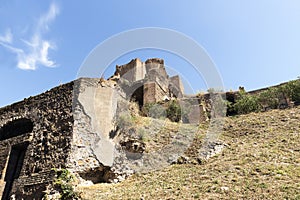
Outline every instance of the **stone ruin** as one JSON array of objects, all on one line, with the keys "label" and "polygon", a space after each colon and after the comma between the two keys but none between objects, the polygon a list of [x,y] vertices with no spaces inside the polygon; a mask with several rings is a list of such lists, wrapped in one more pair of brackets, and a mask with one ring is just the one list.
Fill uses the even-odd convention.
[{"label": "stone ruin", "polygon": [[146,63],[137,58],[132,60],[127,64],[119,66],[116,66],[116,70],[114,75],[107,80],[110,81],[114,81],[118,83],[122,88],[125,92],[127,97],[138,102],[140,106],[149,103],[153,103],[174,98],[182,98],[184,93],[184,88],[180,78],[178,75],[171,77],[167,74],[164,64],[164,60],[156,58],[146,60]]},{"label": "stone ruin", "polygon": [[[199,123],[208,120],[208,113],[212,114],[210,95],[190,96],[184,95],[184,89],[179,76],[168,77],[163,60],[155,58],[143,62],[138,59],[131,60],[128,64],[117,66],[114,75],[108,79],[83,78],[61,85],[34,97],[30,97],[18,102],[0,109],[0,200],[6,200],[11,198],[28,200],[41,199],[49,188],[56,175],[53,169],[67,169],[76,175],[81,182],[89,181],[93,183],[106,182],[113,182],[124,179],[135,171],[125,165],[120,164],[118,159],[122,157],[119,149],[120,145],[114,140],[114,136],[118,132],[115,122],[117,114],[129,104],[123,102],[136,101],[141,109],[144,104],[162,102],[177,99],[181,105],[189,105],[187,123]],[[236,102],[237,92],[226,92],[225,94],[227,101]],[[132,141],[123,145],[138,148],[142,153],[143,147]],[[250,94],[260,91],[254,91]]]},{"label": "stone ruin", "polygon": [[[68,169],[78,176],[81,181],[90,181],[94,183],[112,181],[121,177],[111,169],[117,153],[116,145],[110,136],[116,129],[114,122],[118,109],[119,102],[134,100],[141,106],[146,103],[150,103],[183,97],[183,86],[179,76],[169,77],[164,66],[164,61],[160,59],[150,59],[145,62],[135,59],[125,65],[117,66],[115,74],[107,80],[91,78],[83,78],[61,85],[34,97],[30,97],[18,102],[0,109],[0,200],[6,200],[11,198],[20,199],[41,199],[56,175],[52,169]],[[129,168],[124,175],[132,173]]]}]

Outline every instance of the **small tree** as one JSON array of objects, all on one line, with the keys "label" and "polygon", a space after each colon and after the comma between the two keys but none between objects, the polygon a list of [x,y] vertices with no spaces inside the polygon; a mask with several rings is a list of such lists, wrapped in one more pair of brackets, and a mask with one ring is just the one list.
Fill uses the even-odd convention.
[{"label": "small tree", "polygon": [[166,111],[167,117],[168,118],[172,121],[175,122],[179,122],[181,119],[181,107],[177,100],[172,100],[171,102],[170,100],[168,107]]},{"label": "small tree", "polygon": [[267,108],[274,109],[278,108],[279,104],[279,93],[278,89],[273,87],[274,88],[269,88],[269,89],[258,94],[258,100],[262,108],[267,109]]},{"label": "small tree", "polygon": [[299,104],[300,102],[300,79],[295,80],[291,81],[290,81],[286,84],[281,86],[280,89],[283,93],[293,101]]},{"label": "small tree", "polygon": [[236,102],[233,107],[234,107],[234,110],[239,114],[247,114],[247,113],[260,111],[260,105],[256,96],[248,94],[244,91],[240,90],[238,94],[238,98]]}]

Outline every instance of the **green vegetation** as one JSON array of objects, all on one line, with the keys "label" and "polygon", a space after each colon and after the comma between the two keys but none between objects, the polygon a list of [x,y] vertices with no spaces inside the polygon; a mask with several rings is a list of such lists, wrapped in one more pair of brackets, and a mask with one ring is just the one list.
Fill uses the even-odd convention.
[{"label": "green vegetation", "polygon": [[156,103],[148,103],[144,105],[142,109],[142,112],[144,116],[148,117],[157,118],[155,119],[165,118],[166,116],[166,111],[162,104]]},{"label": "green vegetation", "polygon": [[168,103],[168,107],[166,111],[167,115],[167,119],[168,118],[173,122],[179,122],[181,119],[181,107],[178,101],[176,100],[172,100]]},{"label": "green vegetation", "polygon": [[227,102],[227,108],[230,112],[234,112],[238,114],[246,114],[252,112],[266,111],[267,110],[280,108],[280,99],[284,99],[286,98],[290,101],[294,102],[294,104],[299,105],[300,103],[300,79],[289,81],[288,83],[275,87],[271,87],[257,94],[253,94],[251,95],[242,90],[239,91],[237,100],[233,105],[231,102]]},{"label": "green vegetation", "polygon": [[56,177],[54,180],[53,185],[55,189],[59,191],[61,195],[60,198],[62,200],[71,200],[78,199],[78,195],[74,190],[73,186],[74,176],[66,169],[51,169],[56,173]]},{"label": "green vegetation", "polygon": [[181,106],[177,100],[172,100],[166,103],[148,103],[143,106],[142,110],[142,114],[147,117],[150,117],[158,119],[163,119],[167,118],[171,120],[173,122],[178,122],[181,120],[182,114]]},{"label": "green vegetation", "polygon": [[247,94],[247,93],[243,91],[239,91],[238,96],[238,98],[236,102],[233,106],[233,109],[239,114],[247,114],[247,113],[260,111],[260,107],[261,108],[257,97],[253,95]]},{"label": "green vegetation", "polygon": [[269,109],[274,109],[278,108],[279,104],[279,89],[277,88],[270,88],[258,94],[258,100],[261,106],[264,110]]},{"label": "green vegetation", "polygon": [[288,96],[291,100],[295,102],[300,103],[300,80],[299,78],[296,80],[290,81],[286,84],[282,86],[280,87],[282,88],[280,88],[282,92]]},{"label": "green vegetation", "polygon": [[118,128],[118,129],[123,130],[129,127],[133,126],[134,122],[134,117],[129,113],[124,112],[126,113],[121,113],[116,119],[116,124]]}]

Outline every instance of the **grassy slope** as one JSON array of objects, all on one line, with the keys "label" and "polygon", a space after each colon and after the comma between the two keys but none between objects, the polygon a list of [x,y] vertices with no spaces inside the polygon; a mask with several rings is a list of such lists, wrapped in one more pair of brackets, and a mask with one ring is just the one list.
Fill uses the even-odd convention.
[{"label": "grassy slope", "polygon": [[148,174],[137,174],[118,184],[98,184],[88,187],[81,188],[83,199],[92,199],[300,199],[300,107],[296,108],[284,110],[274,110],[263,113],[253,113],[236,117],[226,118],[226,122],[224,128],[224,132],[220,139],[226,142],[229,146],[219,155],[212,158],[207,162],[201,165],[172,165],[160,171],[152,172]]}]

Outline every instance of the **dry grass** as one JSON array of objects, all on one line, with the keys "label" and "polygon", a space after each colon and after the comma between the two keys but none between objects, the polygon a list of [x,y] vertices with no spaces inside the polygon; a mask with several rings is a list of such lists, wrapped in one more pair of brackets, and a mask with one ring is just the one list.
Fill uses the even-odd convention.
[{"label": "dry grass", "polygon": [[300,107],[296,108],[284,110],[275,110],[263,113],[253,113],[236,117],[226,118],[226,121],[221,139],[229,145],[222,153],[212,158],[207,162],[201,165],[172,165],[160,171],[153,172],[146,174],[137,174],[118,184],[97,184],[90,187],[84,187],[80,188],[83,199],[192,199],[300,199]]}]

